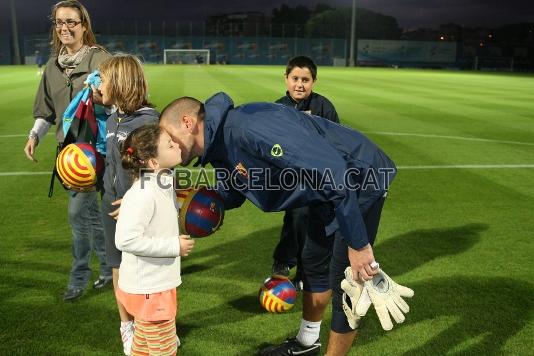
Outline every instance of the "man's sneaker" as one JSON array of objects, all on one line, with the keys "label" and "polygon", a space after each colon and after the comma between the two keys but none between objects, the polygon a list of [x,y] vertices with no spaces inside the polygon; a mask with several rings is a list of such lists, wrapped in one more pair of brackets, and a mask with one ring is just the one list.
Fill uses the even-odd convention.
[{"label": "man's sneaker", "polygon": [[133,321],[124,326],[120,326],[120,332],[123,345],[123,349],[124,355],[130,356],[131,352],[132,346],[134,336],[135,326]]},{"label": "man's sneaker", "polygon": [[321,347],[321,344],[318,339],[315,343],[310,346],[304,346],[299,343],[295,337],[288,339],[279,345],[271,346],[264,349],[258,354],[261,356],[279,356],[302,355],[319,355]]},{"label": "man's sneaker", "polygon": [[68,288],[65,292],[63,296],[63,300],[66,301],[73,301],[77,299],[82,296],[83,292],[83,289],[79,288]]},{"label": "man's sneaker", "polygon": [[281,263],[283,262],[274,261],[272,268],[272,272],[271,275],[273,278],[282,279],[286,280],[289,279],[290,272],[290,268],[287,264]]},{"label": "man's sneaker", "polygon": [[93,289],[101,289],[112,282],[112,277],[107,278],[100,276],[93,284]]}]

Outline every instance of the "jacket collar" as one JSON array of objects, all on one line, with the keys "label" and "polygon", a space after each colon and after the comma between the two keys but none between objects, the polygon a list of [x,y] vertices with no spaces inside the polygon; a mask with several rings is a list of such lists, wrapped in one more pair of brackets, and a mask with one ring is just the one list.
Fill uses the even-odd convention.
[{"label": "jacket collar", "polygon": [[314,94],[313,90],[308,97],[303,100],[299,102],[295,101],[290,95],[288,91],[286,91],[286,99],[296,108],[301,111],[305,109],[309,108],[310,103],[313,95],[315,95]]},{"label": "jacket collar", "polygon": [[205,111],[204,128],[204,153],[197,163],[199,163],[203,166],[216,158],[218,153],[224,151],[224,141],[222,135],[222,129],[228,113],[235,106],[232,100],[225,92],[221,92],[214,95],[205,102],[204,107]]},{"label": "jacket collar", "polygon": [[142,107],[130,114],[120,113],[119,114],[118,110],[113,113],[113,117],[115,121],[122,123],[129,122],[142,116],[149,115],[159,117],[159,113],[153,108],[149,107]]}]

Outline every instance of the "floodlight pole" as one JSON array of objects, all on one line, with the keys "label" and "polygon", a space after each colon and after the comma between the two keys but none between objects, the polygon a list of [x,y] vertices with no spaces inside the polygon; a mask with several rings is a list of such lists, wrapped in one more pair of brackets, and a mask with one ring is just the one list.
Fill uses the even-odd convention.
[{"label": "floodlight pole", "polygon": [[13,48],[14,52],[13,57],[13,64],[21,64],[20,50],[19,45],[18,34],[16,16],[15,4],[15,0],[10,0],[11,20],[12,26]]},{"label": "floodlight pole", "polygon": [[355,65],[355,57],[354,52],[355,48],[355,43],[356,21],[356,0],[352,0],[352,11],[351,26],[350,43],[349,62],[349,66],[352,67]]}]

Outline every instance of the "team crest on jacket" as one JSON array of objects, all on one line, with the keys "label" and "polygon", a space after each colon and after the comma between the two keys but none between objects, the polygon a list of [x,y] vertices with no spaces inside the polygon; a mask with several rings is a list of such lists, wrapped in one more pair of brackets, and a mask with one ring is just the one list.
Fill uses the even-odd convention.
[{"label": "team crest on jacket", "polygon": [[274,157],[281,157],[283,155],[283,151],[282,147],[278,144],[274,144],[271,150],[271,155]]},{"label": "team crest on jacket", "polygon": [[248,178],[248,173],[245,167],[242,163],[243,162],[239,162],[236,166],[235,169],[238,173],[246,178]]}]

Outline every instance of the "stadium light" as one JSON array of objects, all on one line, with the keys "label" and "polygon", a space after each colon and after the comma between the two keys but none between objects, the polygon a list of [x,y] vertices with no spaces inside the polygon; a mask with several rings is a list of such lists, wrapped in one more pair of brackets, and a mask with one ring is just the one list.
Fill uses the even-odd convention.
[{"label": "stadium light", "polygon": [[356,61],[355,60],[355,43],[356,21],[356,0],[352,0],[352,8],[351,29],[350,45],[349,58],[349,66],[354,66]]},{"label": "stadium light", "polygon": [[19,44],[18,35],[17,23],[15,5],[15,0],[11,0],[10,2],[11,18],[12,27],[13,45],[14,52],[13,59],[13,63],[16,64],[21,64],[21,60]]}]

